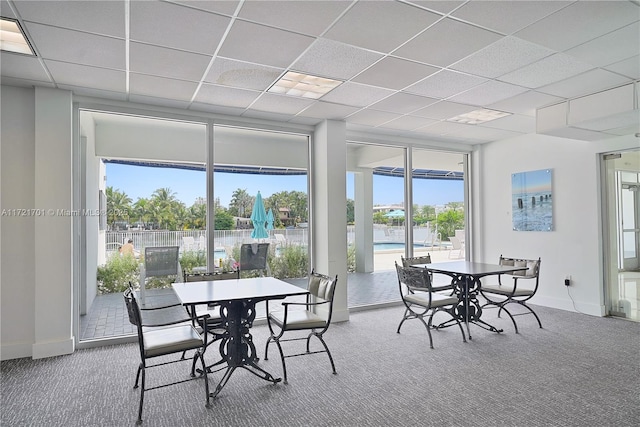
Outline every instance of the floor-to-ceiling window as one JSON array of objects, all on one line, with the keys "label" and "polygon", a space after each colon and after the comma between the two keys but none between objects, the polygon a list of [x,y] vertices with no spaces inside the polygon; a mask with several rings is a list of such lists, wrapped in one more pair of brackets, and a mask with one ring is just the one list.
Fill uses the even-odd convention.
[{"label": "floor-to-ceiling window", "polygon": [[[395,262],[400,262],[400,257],[430,253],[435,260],[444,261],[466,258],[465,246],[454,249],[451,237],[460,239],[463,246],[466,242],[465,219],[465,185],[464,176],[465,154],[444,152],[406,147],[358,143],[347,143],[347,197],[349,274],[349,306],[353,307],[390,302],[399,300],[394,268]],[[407,167],[411,168],[411,174],[407,177]]]},{"label": "floor-to-ceiling window", "polygon": [[[95,215],[83,215],[78,218],[82,250],[78,260],[78,319],[77,334],[81,340],[111,339],[132,334],[135,329],[129,324],[121,293],[129,282],[138,282],[146,248],[154,246],[175,246],[179,248],[180,271],[210,271],[216,268],[232,268],[240,242],[252,241],[250,215],[256,192],[260,191],[273,218],[266,241],[272,246],[270,264],[274,276],[303,282],[309,267],[308,189],[309,137],[305,135],[216,125],[204,118],[145,117],[80,109],[79,165],[82,187],[76,205],[86,212],[100,212]],[[163,279],[145,278],[150,288],[167,288],[172,281],[181,279],[177,270],[176,275]]]}]

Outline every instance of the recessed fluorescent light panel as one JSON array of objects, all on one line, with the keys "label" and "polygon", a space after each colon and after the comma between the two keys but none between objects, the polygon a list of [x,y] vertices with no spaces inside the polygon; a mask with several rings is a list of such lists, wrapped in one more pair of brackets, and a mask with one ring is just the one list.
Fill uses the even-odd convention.
[{"label": "recessed fluorescent light panel", "polygon": [[20,53],[35,56],[35,54],[32,49],[23,32],[22,29],[17,21],[5,18],[0,18],[0,50]]},{"label": "recessed fluorescent light panel", "polygon": [[335,80],[289,71],[268,90],[268,92],[313,99],[317,99],[330,91],[343,82]]},{"label": "recessed fluorescent light panel", "polygon": [[449,119],[447,121],[460,123],[471,124],[478,124],[483,123],[507,116],[512,115],[509,113],[487,109],[474,110],[474,111],[459,115]]}]

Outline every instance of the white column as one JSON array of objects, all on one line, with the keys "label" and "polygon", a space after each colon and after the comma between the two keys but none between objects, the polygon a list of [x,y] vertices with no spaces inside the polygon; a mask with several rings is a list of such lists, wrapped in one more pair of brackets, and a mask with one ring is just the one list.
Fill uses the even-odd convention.
[{"label": "white column", "polygon": [[35,339],[32,349],[33,359],[72,353],[74,349],[74,340],[72,329],[73,297],[72,268],[72,92],[46,88],[35,88],[35,208],[44,210],[47,215],[35,217],[35,254],[33,262],[35,273]]},{"label": "white column", "polygon": [[373,236],[373,174],[371,169],[367,169],[355,173],[355,184],[354,188],[355,198],[355,233],[356,255],[356,271],[360,273],[374,272]]},{"label": "white column", "polygon": [[313,266],[318,272],[332,276],[338,275],[338,285],[335,292],[333,321],[348,321],[347,289],[346,184],[346,127],[345,122],[326,120],[316,126],[312,147],[311,189],[313,197],[311,210],[312,218],[312,248]]}]

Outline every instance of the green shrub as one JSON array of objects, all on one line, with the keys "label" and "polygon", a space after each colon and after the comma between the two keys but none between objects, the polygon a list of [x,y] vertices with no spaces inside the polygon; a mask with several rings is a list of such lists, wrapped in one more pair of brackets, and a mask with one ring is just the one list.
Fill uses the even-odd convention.
[{"label": "green shrub", "polygon": [[306,277],[309,272],[309,265],[308,252],[306,247],[294,245],[288,245],[280,248],[278,257],[270,253],[270,257],[268,257],[268,262],[273,276],[280,279],[291,278],[297,278]]},{"label": "green shrub", "polygon": [[194,267],[206,267],[207,264],[206,253],[205,251],[186,251],[181,254],[180,260],[180,265],[182,269],[188,272],[192,272]]},{"label": "green shrub", "polygon": [[123,292],[129,285],[129,281],[136,285],[139,280],[139,272],[138,261],[131,255],[121,255],[118,253],[113,253],[104,266],[99,266],[97,270],[98,291],[103,294],[110,293]]},{"label": "green shrub", "polygon": [[347,271],[348,273],[352,273],[356,271],[356,248],[354,244],[348,246],[347,251]]}]

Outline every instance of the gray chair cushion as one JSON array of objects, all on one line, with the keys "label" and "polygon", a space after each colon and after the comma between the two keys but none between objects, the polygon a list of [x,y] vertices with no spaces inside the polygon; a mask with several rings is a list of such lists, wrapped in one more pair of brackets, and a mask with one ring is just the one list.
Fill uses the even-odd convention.
[{"label": "gray chair cushion", "polygon": [[[308,329],[315,328],[324,328],[326,325],[326,320],[316,314],[306,310],[290,310],[288,312],[286,330]],[[284,310],[277,310],[270,313],[269,315],[272,321],[280,327],[283,327],[284,321]]]},{"label": "gray chair cushion", "polygon": [[[457,304],[459,298],[433,293],[431,295],[431,307],[441,307],[443,306]],[[405,301],[426,307],[429,307],[429,294],[425,292],[417,292],[419,293],[409,294],[404,296]]]},{"label": "gray chair cushion", "polygon": [[496,294],[507,296],[513,295],[514,296],[529,296],[533,294],[533,290],[518,287],[515,293],[513,293],[513,286],[500,286],[490,285],[484,286],[484,284],[481,288],[483,292],[491,293]]},{"label": "gray chair cushion", "polygon": [[147,330],[143,335],[145,357],[152,357],[198,348],[202,346],[202,338],[195,328],[191,325],[178,325],[178,326],[162,328],[163,329]]}]

